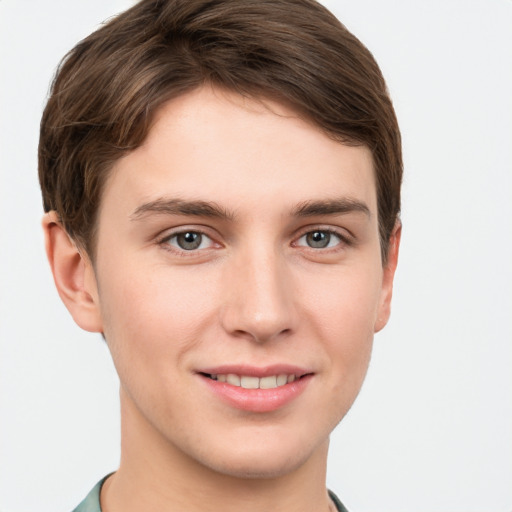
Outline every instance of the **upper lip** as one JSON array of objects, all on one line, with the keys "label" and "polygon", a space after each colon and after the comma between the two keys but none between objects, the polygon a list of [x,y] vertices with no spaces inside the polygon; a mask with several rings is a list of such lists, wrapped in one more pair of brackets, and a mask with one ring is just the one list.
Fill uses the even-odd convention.
[{"label": "upper lip", "polygon": [[238,375],[260,377],[258,378],[282,374],[291,375],[295,375],[297,378],[314,372],[303,367],[287,364],[275,364],[262,367],[258,367],[250,365],[241,365],[226,364],[222,365],[198,369],[196,373],[211,375],[233,374]]}]

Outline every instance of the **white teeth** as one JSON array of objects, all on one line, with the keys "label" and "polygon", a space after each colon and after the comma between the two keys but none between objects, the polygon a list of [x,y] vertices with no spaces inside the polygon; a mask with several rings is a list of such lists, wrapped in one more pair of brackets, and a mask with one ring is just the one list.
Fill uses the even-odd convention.
[{"label": "white teeth", "polygon": [[287,378],[288,378],[286,374],[281,374],[277,376],[276,383],[277,386],[281,386],[287,383]]},{"label": "white teeth", "polygon": [[276,388],[277,386],[277,377],[275,376],[267,376],[269,377],[264,377],[260,379],[259,380],[259,388],[262,389],[269,389]]},{"label": "white teeth", "polygon": [[232,385],[240,387],[241,383],[241,380],[239,376],[234,374],[227,374],[226,378],[226,382]]},{"label": "white teeth", "polygon": [[258,377],[248,376],[241,376],[240,380],[240,384],[242,388],[249,389],[258,389],[260,386],[260,380]]},{"label": "white teeth", "polygon": [[273,389],[277,387],[283,386],[296,380],[296,376],[292,374],[292,375],[283,374],[268,376],[260,378],[253,376],[248,376],[232,374],[211,374],[209,377],[220,382],[225,382],[231,385],[248,389]]}]

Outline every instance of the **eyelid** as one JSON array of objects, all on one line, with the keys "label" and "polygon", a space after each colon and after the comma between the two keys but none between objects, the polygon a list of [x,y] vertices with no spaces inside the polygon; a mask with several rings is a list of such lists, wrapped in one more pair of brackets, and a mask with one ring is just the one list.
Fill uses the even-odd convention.
[{"label": "eyelid", "polygon": [[[198,254],[213,248],[222,246],[216,239],[216,237],[212,234],[210,229],[207,229],[203,226],[191,225],[189,226],[181,226],[164,230],[155,239],[156,244],[162,247],[163,249],[180,256],[189,257],[197,256]],[[184,233],[197,233],[204,237],[208,238],[211,242],[208,247],[200,249],[189,250],[183,249],[175,245],[169,243],[170,240]]]},{"label": "eyelid", "polygon": [[353,245],[355,243],[354,236],[348,230],[330,225],[320,225],[310,225],[302,228],[294,238],[292,245],[297,245],[298,241],[306,235],[315,231],[319,231],[331,234],[339,238],[340,242],[335,247],[321,248],[315,248],[304,245],[298,245],[300,247],[305,247],[306,249],[310,249],[314,251],[323,251],[325,252],[338,250],[340,249],[340,245],[345,247]]}]

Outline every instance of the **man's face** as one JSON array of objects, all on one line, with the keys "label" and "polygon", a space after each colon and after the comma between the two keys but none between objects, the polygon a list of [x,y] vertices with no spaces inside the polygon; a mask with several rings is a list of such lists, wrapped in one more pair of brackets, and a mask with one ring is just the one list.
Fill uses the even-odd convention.
[{"label": "man's face", "polygon": [[149,446],[158,446],[221,473],[243,476],[273,476],[287,473],[326,449],[330,432],[350,408],[360,388],[369,362],[373,335],[387,320],[394,262],[383,270],[379,246],[376,192],[370,151],[364,147],[350,147],[337,143],[283,105],[270,101],[256,102],[225,92],[205,87],[171,101],[160,110],[145,144],[117,162],[106,184],[99,214],[94,295],[104,332],[120,377],[124,430]]}]

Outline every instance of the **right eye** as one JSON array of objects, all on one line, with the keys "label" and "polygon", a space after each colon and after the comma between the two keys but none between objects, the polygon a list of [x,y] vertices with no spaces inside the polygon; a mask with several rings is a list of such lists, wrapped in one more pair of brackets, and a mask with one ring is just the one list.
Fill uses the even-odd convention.
[{"label": "right eye", "polygon": [[194,251],[213,247],[214,243],[212,239],[205,234],[198,231],[188,230],[177,233],[175,233],[163,239],[161,243],[170,245],[174,249],[184,251]]}]

